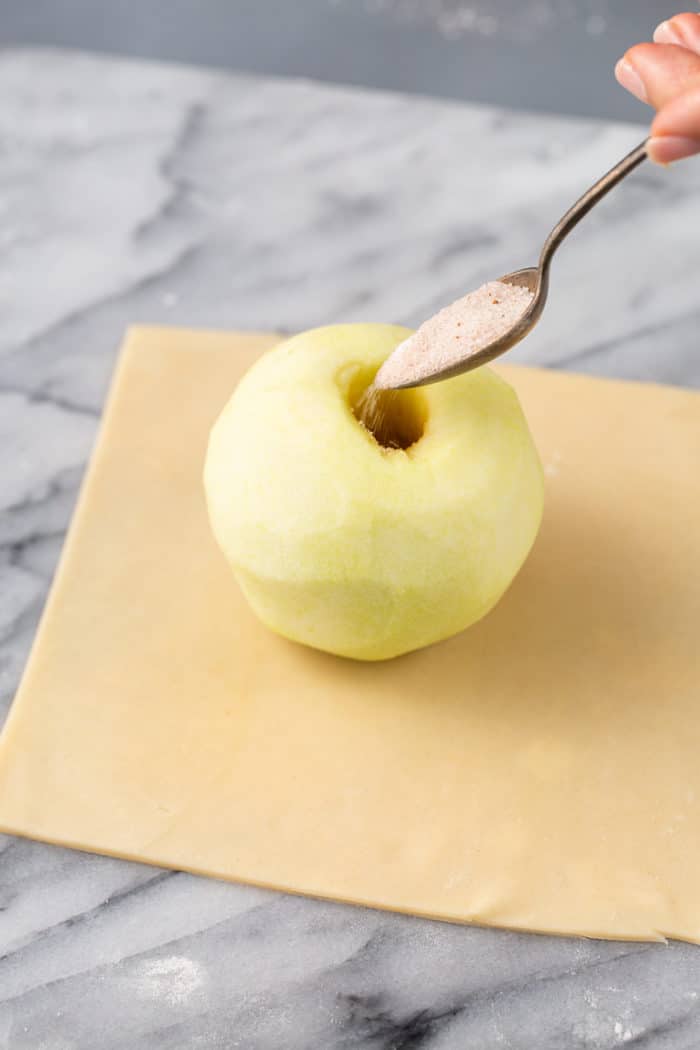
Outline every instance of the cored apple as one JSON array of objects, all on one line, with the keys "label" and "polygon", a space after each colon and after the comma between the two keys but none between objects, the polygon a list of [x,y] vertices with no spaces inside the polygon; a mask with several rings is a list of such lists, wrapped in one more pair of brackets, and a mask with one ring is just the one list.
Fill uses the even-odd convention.
[{"label": "cored apple", "polygon": [[498,602],[525,560],[538,531],[544,502],[541,464],[513,388],[486,368],[427,387],[385,394],[372,432],[358,420],[358,406],[381,363],[410,332],[400,327],[378,324],[355,324],[319,328],[294,337],[262,356],[243,378],[211,431],[205,467],[205,488],[212,530],[252,609],[269,628],[290,639],[341,656],[365,660],[388,659],[455,635],[481,618]]}]

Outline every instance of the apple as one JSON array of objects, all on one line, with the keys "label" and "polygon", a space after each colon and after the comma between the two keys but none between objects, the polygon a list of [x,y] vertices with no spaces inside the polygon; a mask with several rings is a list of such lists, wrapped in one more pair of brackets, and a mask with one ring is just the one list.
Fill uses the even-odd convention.
[{"label": "apple", "polygon": [[351,324],[319,328],[293,337],[262,356],[245,375],[211,431],[203,476],[212,531],[253,610],[269,628],[290,639],[337,655],[364,660],[383,660],[431,644],[465,629],[487,613],[507,589],[528,554],[539,528],[543,503],[542,468],[517,397],[509,385],[487,368],[419,389],[385,392],[377,438],[357,417],[358,406],[381,363],[410,333],[402,327],[378,324]]}]

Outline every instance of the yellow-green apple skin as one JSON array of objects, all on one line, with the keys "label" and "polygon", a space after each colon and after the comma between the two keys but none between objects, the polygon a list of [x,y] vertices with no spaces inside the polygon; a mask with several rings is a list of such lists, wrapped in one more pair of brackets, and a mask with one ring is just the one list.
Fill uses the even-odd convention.
[{"label": "yellow-green apple skin", "polygon": [[543,507],[542,468],[517,397],[511,387],[487,368],[406,393],[410,412],[423,420],[423,434],[409,449],[384,449],[358,421],[351,407],[391,351],[410,333],[405,328],[380,324],[352,324],[319,328],[294,337],[265,354],[245,375],[211,431],[205,467],[205,488],[212,530],[251,607],[265,625],[289,639],[345,657],[367,660],[387,659],[445,639],[479,620],[497,603],[523,563],[537,535]]}]

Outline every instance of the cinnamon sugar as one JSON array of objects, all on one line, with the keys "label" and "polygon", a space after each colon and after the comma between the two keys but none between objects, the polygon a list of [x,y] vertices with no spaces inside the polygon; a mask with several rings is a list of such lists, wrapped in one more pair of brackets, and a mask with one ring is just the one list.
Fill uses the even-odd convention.
[{"label": "cinnamon sugar", "polygon": [[397,347],[380,368],[374,380],[375,387],[387,389],[409,383],[418,383],[436,372],[458,363],[502,336],[517,322],[531,304],[533,295],[527,288],[492,280],[446,307],[424,323],[417,331]]}]

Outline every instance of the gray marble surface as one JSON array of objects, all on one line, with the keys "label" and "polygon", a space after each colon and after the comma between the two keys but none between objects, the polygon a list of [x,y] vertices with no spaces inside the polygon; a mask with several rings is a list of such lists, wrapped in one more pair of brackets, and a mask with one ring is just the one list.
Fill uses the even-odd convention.
[{"label": "gray marble surface", "polygon": [[[416,321],[484,279],[533,261],[545,231],[580,190],[637,141],[640,128],[524,115],[477,107],[57,53],[5,51],[0,59],[0,701],[7,710],[24,664],[93,439],[116,350],[125,326],[138,321],[195,326],[292,330],[340,320]],[[685,944],[654,945],[568,940],[465,928],[269,893],[6,838],[0,856],[0,1047],[12,1050],[230,1050],[568,1050],[619,1047],[687,1050],[700,1046],[700,949]],[[643,168],[581,227],[560,254],[546,318],[515,356],[559,368],[700,386],[700,163],[667,170]]]}]

